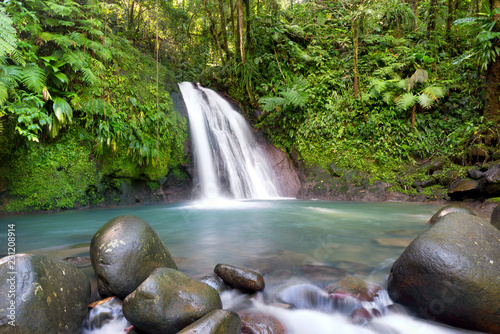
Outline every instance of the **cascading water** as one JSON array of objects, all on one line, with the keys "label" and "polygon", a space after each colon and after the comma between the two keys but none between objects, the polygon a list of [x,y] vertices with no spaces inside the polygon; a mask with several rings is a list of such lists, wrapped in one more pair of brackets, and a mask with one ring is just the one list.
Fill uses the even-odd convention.
[{"label": "cascading water", "polygon": [[214,91],[189,82],[184,82],[179,85],[189,115],[190,127],[195,156],[195,163],[197,168],[201,195],[202,199],[212,199],[222,197],[231,197],[237,199],[265,199],[279,197],[278,186],[275,184],[271,169],[250,128],[243,116],[239,113],[223,98]]}]

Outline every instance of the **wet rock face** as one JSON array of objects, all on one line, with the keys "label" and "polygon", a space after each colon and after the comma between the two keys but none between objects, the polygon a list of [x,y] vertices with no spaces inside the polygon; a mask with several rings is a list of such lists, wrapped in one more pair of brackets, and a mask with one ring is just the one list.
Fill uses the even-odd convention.
[{"label": "wet rock face", "polygon": [[162,267],[178,269],[169,252],[160,238],[147,222],[135,216],[126,215],[111,219],[98,230],[92,239],[90,246],[90,258],[98,280],[98,290],[101,297],[116,296],[123,299],[137,288],[150,274],[154,269]]},{"label": "wet rock face", "polygon": [[176,333],[214,310],[222,308],[222,303],[218,292],[206,284],[193,280],[179,271],[167,268],[158,268],[132,293],[124,300],[123,311],[128,321],[138,329],[153,334],[165,334]]},{"label": "wet rock face", "polygon": [[229,265],[223,264],[219,264],[215,266],[214,272],[222,278],[229,286],[245,291],[255,291],[253,292],[263,291],[265,287],[264,279],[260,274],[254,271]]},{"label": "wet rock face", "polygon": [[454,326],[492,333],[500,333],[500,286],[499,282],[500,266],[500,231],[481,218],[465,213],[450,213],[442,218],[429,229],[416,238],[393,265],[388,282],[388,293],[393,300],[408,307],[418,316],[439,321]]},{"label": "wet rock face", "polygon": [[241,321],[237,313],[227,310],[214,310],[192,324],[177,333],[178,334],[197,334],[201,333],[206,334],[241,334]]},{"label": "wet rock face", "polygon": [[443,217],[448,214],[453,213],[465,213],[467,214],[476,215],[473,211],[467,208],[454,205],[449,205],[444,207],[439,210],[432,216],[428,222],[431,225],[435,223]]},{"label": "wet rock face", "polygon": [[[89,280],[77,267],[64,261],[54,260],[38,255],[18,254],[14,258],[6,257],[0,260],[0,333],[13,334],[78,333],[82,322],[87,312],[87,306],[91,293]],[[15,312],[11,313],[12,307],[11,300],[15,301]],[[15,274],[10,274],[13,270],[9,267],[15,262]],[[15,318],[15,327],[8,323]]]}]

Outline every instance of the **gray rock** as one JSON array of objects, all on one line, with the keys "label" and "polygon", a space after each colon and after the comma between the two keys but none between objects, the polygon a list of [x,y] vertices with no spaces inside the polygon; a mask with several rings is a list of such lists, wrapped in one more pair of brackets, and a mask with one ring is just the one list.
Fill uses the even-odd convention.
[{"label": "gray rock", "polygon": [[408,307],[419,316],[439,321],[453,326],[493,333],[500,333],[500,287],[499,283],[500,263],[500,231],[479,217],[464,213],[449,213],[414,240],[393,265],[388,281],[388,293],[393,300]]},{"label": "gray rock", "polygon": [[241,334],[241,322],[240,318],[237,313],[227,310],[214,310],[209,313],[200,319],[178,332],[178,334]]},{"label": "gray rock", "polygon": [[[0,260],[0,333],[15,334],[78,333],[83,320],[87,312],[87,307],[91,292],[89,279],[75,266],[66,262],[58,260],[52,260],[40,255],[19,254],[14,257],[6,257]],[[11,326],[13,319],[15,326]],[[9,274],[14,271],[17,274]]]},{"label": "gray rock", "polygon": [[193,280],[179,271],[167,268],[158,268],[132,293],[124,301],[123,312],[127,320],[140,330],[153,334],[165,334],[176,333],[214,310],[222,308],[222,303],[218,292],[206,284]]},{"label": "gray rock", "polygon": [[449,205],[444,207],[439,210],[432,216],[428,222],[428,224],[433,224],[446,215],[451,213],[455,213],[457,212],[461,213],[465,213],[473,215],[476,215],[473,211],[467,208],[458,206],[456,205]]},{"label": "gray rock", "polygon": [[472,179],[477,180],[481,179],[481,177],[485,174],[479,170],[475,169],[472,169],[467,171],[467,175]]},{"label": "gray rock", "polygon": [[425,188],[433,186],[437,184],[436,180],[434,179],[427,179],[429,180],[425,180],[420,183],[420,186],[423,188]]},{"label": "gray rock", "polygon": [[265,283],[263,277],[258,273],[254,271],[230,265],[224,264],[217,264],[214,270],[214,272],[222,278],[229,286],[245,291],[263,291],[265,287]]},{"label": "gray rock", "polygon": [[112,218],[98,230],[92,239],[90,246],[90,258],[98,280],[98,290],[101,297],[116,296],[123,299],[137,288],[150,274],[155,268],[164,267],[178,269],[169,252],[160,238],[148,223],[137,217],[129,215]]}]

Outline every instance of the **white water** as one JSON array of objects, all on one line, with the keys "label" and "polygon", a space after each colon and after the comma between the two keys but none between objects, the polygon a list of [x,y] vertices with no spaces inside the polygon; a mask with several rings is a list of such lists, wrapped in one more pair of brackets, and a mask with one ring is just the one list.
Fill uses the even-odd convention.
[{"label": "white water", "polygon": [[250,128],[243,116],[239,113],[223,98],[214,91],[189,82],[184,82],[179,85],[188,112],[193,145],[201,195],[201,199],[210,200],[225,197],[240,199],[250,198],[255,199],[266,199],[279,197],[278,186],[275,184],[271,169]]}]

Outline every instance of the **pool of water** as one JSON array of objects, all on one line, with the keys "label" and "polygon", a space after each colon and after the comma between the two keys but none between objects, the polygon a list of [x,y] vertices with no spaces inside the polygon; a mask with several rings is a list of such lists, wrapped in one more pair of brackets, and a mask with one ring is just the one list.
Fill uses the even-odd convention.
[{"label": "pool of water", "polygon": [[[88,256],[89,244],[95,232],[105,223],[116,216],[130,214],[144,219],[155,229],[175,259],[180,270],[194,278],[212,274],[216,263],[226,263],[260,271],[265,277],[268,294],[257,306],[274,315],[291,328],[299,328],[290,333],[310,334],[308,322],[317,324],[323,329],[313,334],[329,333],[332,326],[343,326],[339,333],[361,333],[361,327],[350,324],[346,314],[333,317],[324,313],[307,310],[293,313],[271,306],[266,300],[276,291],[290,285],[300,287],[306,284],[313,284],[321,288],[334,280],[339,271],[362,278],[366,281],[385,287],[385,280],[395,259],[402,253],[410,241],[430,226],[426,222],[441,206],[428,204],[385,202],[381,203],[304,201],[299,200],[223,201],[198,202],[65,211],[59,213],[9,216],[0,217],[0,240],[7,240],[8,224],[15,224],[17,253],[30,252],[57,258],[72,256]],[[439,327],[405,316],[390,315],[373,321],[381,330],[366,329],[367,333],[386,333],[391,328],[398,327],[389,333],[413,333],[415,328],[425,329],[424,333],[466,333],[462,330]],[[93,270],[88,265],[83,269],[91,278]],[[0,254],[7,253],[7,245],[2,243]],[[378,307],[391,302],[380,300]]]}]

